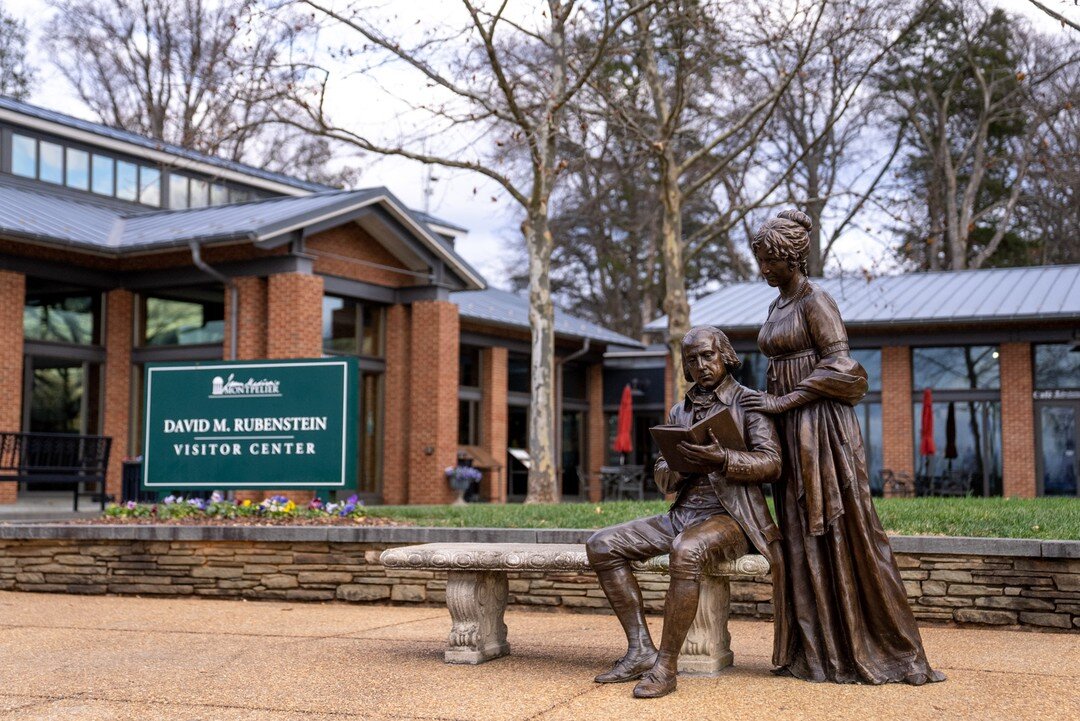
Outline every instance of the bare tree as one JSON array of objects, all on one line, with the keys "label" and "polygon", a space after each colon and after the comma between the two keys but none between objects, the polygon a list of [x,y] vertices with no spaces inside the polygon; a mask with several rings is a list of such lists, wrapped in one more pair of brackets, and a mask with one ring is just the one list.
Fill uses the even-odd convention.
[{"label": "bare tree", "polygon": [[[819,41],[792,80],[790,91],[780,96],[773,120],[766,132],[766,154],[775,172],[784,173],[783,202],[799,205],[813,220],[808,268],[810,276],[821,276],[835,243],[855,222],[887,174],[902,146],[904,126],[893,129],[891,138],[877,130],[883,110],[877,89],[866,82],[877,64],[885,57],[881,50],[896,41],[895,29],[921,16],[907,3],[886,3],[881,0],[835,0],[827,5],[819,31]],[[799,50],[780,43],[765,46],[773,67],[791,65],[798,59],[789,55]],[[883,149],[878,144],[882,139],[887,144]]]},{"label": "bare tree", "polygon": [[[560,499],[555,459],[554,334],[550,274],[553,240],[549,220],[549,202],[565,163],[558,148],[565,109],[604,58],[610,37],[640,6],[617,9],[613,0],[585,4],[574,0],[547,0],[527,9],[505,1],[487,5],[471,0],[460,0],[461,24],[436,27],[418,18],[414,26],[398,18],[391,30],[379,8],[358,5],[340,10],[321,0],[303,1],[352,37],[351,44],[363,49],[344,51],[351,70],[377,75],[383,64],[391,62],[413,74],[416,85],[426,86],[425,97],[405,99],[419,118],[419,132],[406,137],[388,138],[334,122],[326,110],[333,74],[328,68],[307,68],[316,77],[315,87],[301,87],[293,95],[295,111],[281,117],[297,127],[348,144],[362,151],[406,158],[426,164],[473,171],[495,182],[523,211],[522,233],[528,255],[529,303],[531,346],[530,467],[526,502],[556,502]],[[419,37],[410,37],[409,28],[418,28]],[[429,153],[423,148],[445,148]]]},{"label": "bare tree", "polygon": [[[1059,21],[1063,26],[1067,26],[1075,30],[1080,31],[1080,23],[1067,17],[1063,14],[1064,8],[1055,9],[1037,0],[1029,0],[1032,4],[1051,17]],[[1080,4],[1075,0],[1060,0],[1059,5],[1068,7],[1071,4],[1074,9]]]},{"label": "bare tree", "polygon": [[305,30],[297,17],[263,14],[256,0],[48,0],[55,12],[46,29],[47,45],[54,63],[75,89],[81,100],[106,124],[227,159],[331,182],[343,180],[326,174],[326,141],[313,141],[274,122],[275,89],[289,84],[288,54],[295,36]]},{"label": "bare tree", "polygon": [[[781,12],[768,2],[739,3],[738,8],[722,1],[672,0],[634,16],[634,31],[623,49],[626,64],[631,64],[648,101],[641,112],[625,101],[628,88],[616,84],[593,87],[608,117],[629,127],[652,156],[661,212],[658,244],[663,266],[664,310],[668,319],[668,342],[673,361],[678,364],[681,338],[689,328],[689,301],[687,289],[687,259],[720,240],[724,240],[755,203],[743,204],[749,188],[730,181],[747,171],[764,128],[799,66],[754,70],[763,43],[787,41],[803,49],[800,64],[809,49],[806,39],[794,37],[795,27],[803,22],[812,38],[823,2],[797,3]],[[715,205],[715,221],[687,234],[683,225],[685,205],[697,194],[707,195]],[[676,398],[686,390],[681,374],[676,374]],[[759,81],[771,70],[773,83]]]},{"label": "bare tree", "polygon": [[19,20],[6,12],[5,8],[0,3],[0,94],[12,97],[18,100],[24,99],[29,93],[33,83],[35,72],[27,63],[26,50],[28,34],[25,22]]},{"label": "bare tree", "polygon": [[989,10],[977,0],[957,0],[935,4],[933,20],[907,41],[906,54],[889,67],[884,84],[902,113],[902,121],[912,128],[908,170],[922,181],[928,225],[924,267],[979,268],[988,262],[1009,234],[1037,149],[1045,142],[1054,117],[1063,109],[1063,105],[1036,101],[1043,87],[1080,61],[1080,54],[1074,45],[1054,52],[1022,23],[999,10]]}]

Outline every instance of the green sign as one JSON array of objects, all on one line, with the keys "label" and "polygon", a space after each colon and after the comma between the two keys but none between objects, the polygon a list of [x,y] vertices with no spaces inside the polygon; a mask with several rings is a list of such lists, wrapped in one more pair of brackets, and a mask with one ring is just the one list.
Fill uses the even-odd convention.
[{"label": "green sign", "polygon": [[147,364],[145,382],[143,481],[144,489],[249,489],[346,488],[355,486],[357,451],[357,361],[351,358],[268,361],[178,363]]}]

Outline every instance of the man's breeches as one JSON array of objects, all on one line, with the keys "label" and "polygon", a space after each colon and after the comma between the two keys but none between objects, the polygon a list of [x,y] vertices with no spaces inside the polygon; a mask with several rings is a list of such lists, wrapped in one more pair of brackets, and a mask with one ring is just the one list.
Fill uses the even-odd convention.
[{"label": "man's breeches", "polygon": [[737,522],[724,512],[693,522],[680,529],[669,513],[635,520],[600,530],[593,534],[587,542],[588,559],[594,571],[613,570],[627,565],[632,561],[642,560],[669,553],[669,577],[698,581],[707,563],[714,560],[730,560],[745,554],[749,547],[749,540]]}]

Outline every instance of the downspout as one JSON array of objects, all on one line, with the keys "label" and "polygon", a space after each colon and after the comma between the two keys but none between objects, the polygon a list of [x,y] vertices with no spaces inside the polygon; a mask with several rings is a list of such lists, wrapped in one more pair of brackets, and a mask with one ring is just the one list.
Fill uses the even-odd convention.
[{"label": "downspout", "polygon": [[207,264],[201,257],[201,246],[193,239],[189,244],[194,265],[208,275],[221,282],[229,291],[229,302],[230,306],[229,321],[229,351],[227,360],[237,360],[238,333],[237,329],[238,303],[238,288],[234,280]]},{"label": "downspout", "polygon": [[[562,429],[563,419],[562,415],[563,405],[563,378],[564,364],[583,356],[590,351],[591,338],[585,338],[583,345],[580,349],[569,355],[561,358],[556,358],[556,381],[555,398],[557,426],[558,430],[555,440],[556,453],[559,460],[558,465],[561,471],[563,436]],[[584,479],[578,478],[580,484]],[[582,491],[579,485],[579,495]]]}]

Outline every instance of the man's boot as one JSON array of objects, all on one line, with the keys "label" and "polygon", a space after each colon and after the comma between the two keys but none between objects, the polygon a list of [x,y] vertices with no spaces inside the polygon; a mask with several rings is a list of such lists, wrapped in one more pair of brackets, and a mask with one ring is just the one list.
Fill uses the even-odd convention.
[{"label": "man's boot", "polygon": [[661,645],[654,666],[642,677],[632,693],[638,698],[657,698],[668,694],[675,690],[676,686],[678,655],[696,615],[700,586],[699,581],[690,579],[673,579],[670,583],[665,603],[665,611]]},{"label": "man's boot", "polygon": [[628,651],[608,672],[595,676],[596,683],[619,683],[637,679],[654,665],[657,653],[645,620],[643,602],[639,585],[631,569],[627,566],[612,570],[598,571],[597,576],[601,586],[627,637]]}]

